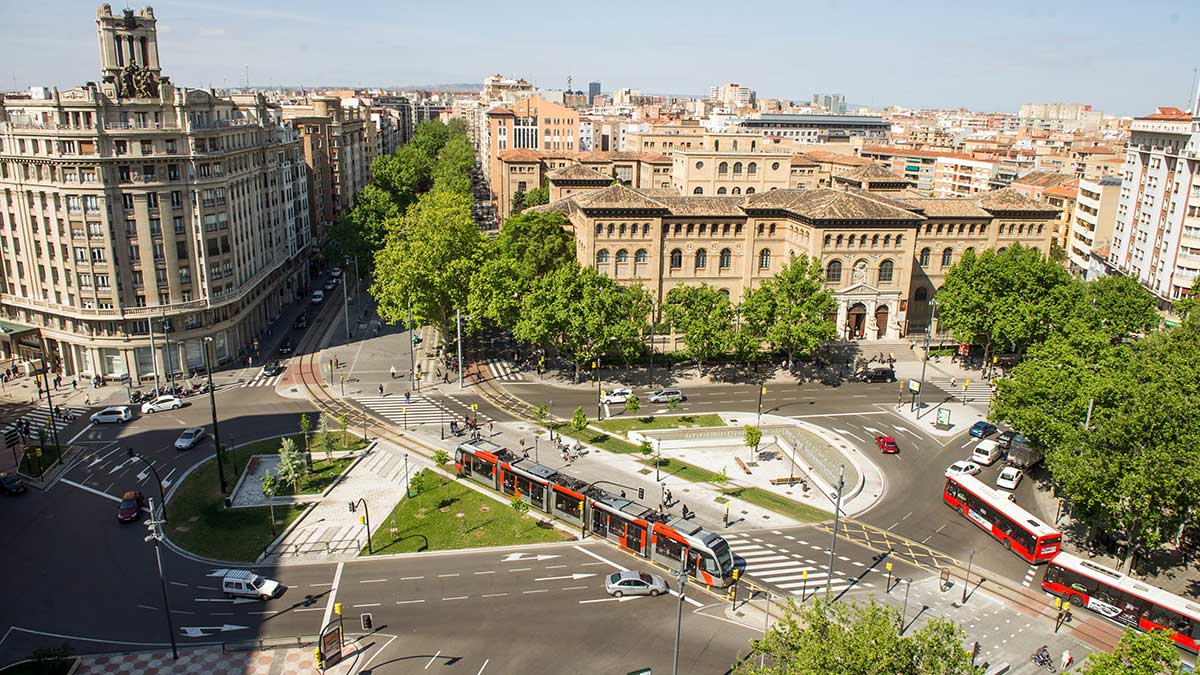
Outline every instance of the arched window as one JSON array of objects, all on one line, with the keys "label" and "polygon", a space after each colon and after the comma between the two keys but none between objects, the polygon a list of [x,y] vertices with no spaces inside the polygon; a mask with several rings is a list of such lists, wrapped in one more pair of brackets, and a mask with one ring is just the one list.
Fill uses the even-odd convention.
[{"label": "arched window", "polygon": [[728,174],[728,162],[721,162],[718,166],[718,174]]},{"label": "arched window", "polygon": [[695,269],[704,269],[707,265],[707,252],[703,249],[699,249],[695,254],[694,261]]},{"label": "arched window", "polygon": [[770,268],[771,262],[771,252],[767,249],[762,249],[759,254],[758,266],[760,270],[766,270]]},{"label": "arched window", "polygon": [[872,235],[871,244],[872,248],[877,248],[879,244],[879,240],[880,238],[878,234]]},{"label": "arched window", "polygon": [[726,194],[727,190],[724,186],[717,188],[717,194],[720,195]]},{"label": "arched window", "polygon": [[693,194],[698,195],[702,195],[703,193],[703,188],[699,186],[698,186],[693,189]]},{"label": "arched window", "polygon": [[844,235],[840,234],[838,234],[836,238],[836,247],[840,247],[839,248],[843,246]]},{"label": "arched window", "polygon": [[884,236],[884,246],[885,248],[890,247],[891,243],[891,236],[892,235],[888,234]]},{"label": "arched window", "polygon": [[741,194],[741,188],[736,186],[732,188],[731,193],[731,194],[736,195]]},{"label": "arched window", "polygon": [[669,264],[671,269],[678,269],[682,268],[682,251],[679,249],[673,249],[670,254]]},{"label": "arched window", "polygon": [[730,297],[730,293],[729,289],[723,288],[719,289],[717,291],[727,299]]},{"label": "arched window", "polygon": [[617,265],[627,264],[629,257],[628,251],[624,249],[617,250],[615,257],[615,261]]},{"label": "arched window", "polygon": [[914,294],[914,301],[921,302],[927,301],[928,297],[928,289],[922,286],[917,288]]},{"label": "arched window", "polygon": [[855,246],[856,238],[854,235],[849,235],[847,239],[847,243],[848,247],[852,248]]},{"label": "arched window", "polygon": [[727,269],[731,268],[732,260],[732,254],[730,248],[723,248],[719,254],[719,267],[722,269]]},{"label": "arched window", "polygon": [[733,165],[733,174],[742,174],[743,166],[741,162],[735,162]]},{"label": "arched window", "polygon": [[867,235],[865,234],[861,234],[859,240],[859,244],[860,248],[865,247],[866,247],[867,241]]},{"label": "arched window", "polygon": [[752,175],[757,175],[757,162],[750,162],[747,166],[747,174]]},{"label": "arched window", "polygon": [[648,252],[644,249],[638,249],[635,253],[634,260],[636,265],[642,265],[648,263]]},{"label": "arched window", "polygon": [[596,257],[596,265],[604,265],[608,264],[610,256],[609,252],[605,249],[602,249],[597,252]]},{"label": "arched window", "polygon": [[899,234],[897,236],[896,234],[895,246],[898,248],[902,246],[903,235]]},{"label": "arched window", "polygon": [[832,235],[828,234],[824,234],[824,246],[828,248],[831,244],[832,239]]},{"label": "arched window", "polygon": [[919,255],[919,265],[923,267],[927,267],[930,265],[931,249],[928,247],[924,247],[921,251]]},{"label": "arched window", "polygon": [[842,274],[842,261],[834,260],[827,265],[826,272],[826,282],[840,282]]},{"label": "arched window", "polygon": [[747,187],[745,193],[746,195],[754,194],[756,191],[754,187]]},{"label": "arched window", "polygon": [[953,252],[952,248],[947,247],[942,251],[941,265],[943,268],[951,266],[953,259]]},{"label": "arched window", "polygon": [[603,231],[603,224],[599,223],[597,223],[595,227],[596,233],[597,235],[601,235]]},{"label": "arched window", "polygon": [[894,272],[894,262],[890,260],[885,260],[880,263],[879,272],[879,282],[890,282],[893,280]]},{"label": "arched window", "polygon": [[1043,230],[1043,224],[1038,224],[1037,227],[1037,234],[1042,234]]},{"label": "arched window", "polygon": [[608,223],[607,226],[607,233],[610,237],[614,235],[615,231],[615,224],[613,223]]}]

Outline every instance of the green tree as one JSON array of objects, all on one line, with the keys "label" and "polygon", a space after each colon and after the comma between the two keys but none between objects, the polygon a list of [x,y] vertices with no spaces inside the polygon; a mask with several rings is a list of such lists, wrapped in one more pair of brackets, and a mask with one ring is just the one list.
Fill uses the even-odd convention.
[{"label": "green tree", "polygon": [[1142,632],[1127,628],[1119,643],[1111,653],[1097,651],[1090,654],[1080,669],[1081,675],[1175,675],[1183,672],[1178,650],[1168,633],[1163,631]]},{"label": "green tree", "polygon": [[332,431],[332,426],[328,415],[321,415],[319,423],[318,447],[324,452],[327,462],[332,462],[332,453],[336,446],[336,441],[333,436]]},{"label": "green tree", "polygon": [[341,440],[341,445],[343,449],[348,448],[349,433],[348,435],[349,419],[347,413],[341,413],[338,418],[338,424]]},{"label": "green tree", "polygon": [[719,487],[721,487],[729,483],[730,479],[728,475],[726,467],[723,466],[718,474],[714,475],[710,480],[711,483]]},{"label": "green tree", "polygon": [[1048,256],[1050,260],[1061,265],[1066,260],[1067,254],[1066,250],[1055,240],[1052,240]]},{"label": "green tree", "polygon": [[301,481],[305,473],[305,466],[294,440],[288,436],[281,440],[278,458],[277,473],[282,482],[289,485],[293,494],[297,493]]},{"label": "green tree", "polygon": [[475,153],[470,141],[466,136],[452,136],[441,149],[432,173],[434,190],[442,190],[449,191],[471,197],[473,188],[471,175],[475,162]]},{"label": "green tree", "polygon": [[644,457],[649,458],[651,454],[653,454],[654,450],[653,446],[649,440],[643,439],[639,445],[639,450]]},{"label": "green tree", "polygon": [[640,400],[636,395],[630,394],[626,400],[624,406],[626,411],[635,416],[640,410]]},{"label": "green tree", "polygon": [[417,125],[414,134],[407,147],[411,147],[421,152],[428,157],[436,158],[444,146],[450,139],[450,130],[447,125],[437,120],[427,120]]},{"label": "green tree", "polygon": [[751,425],[745,425],[743,441],[745,446],[751,450],[751,462],[757,455],[757,450],[762,438],[762,431],[758,427]]},{"label": "green tree", "polygon": [[261,478],[261,487],[269,507],[269,511],[270,523],[273,537],[276,533],[275,520],[273,508],[273,497],[277,494],[278,486],[277,476],[268,470],[264,472]]},{"label": "green tree", "polygon": [[[884,674],[925,675],[975,675],[983,670],[972,666],[971,654],[963,647],[967,636],[961,628],[945,618],[933,617],[920,627],[901,636],[899,632],[901,617],[896,609],[871,600],[868,604],[833,602],[819,598],[798,609],[790,598],[785,616],[770,627],[763,638],[751,641],[751,653],[732,668],[737,675],[869,675]],[[765,663],[759,666],[761,656]]]},{"label": "green tree", "polygon": [[512,214],[520,214],[525,208],[525,203],[526,193],[519,190],[512,195],[512,203],[510,209]]},{"label": "green tree", "polygon": [[1200,301],[1198,301],[1196,296],[1188,296],[1175,302],[1173,308],[1175,312],[1181,319],[1185,321],[1193,314]]},{"label": "green tree", "polygon": [[550,413],[549,405],[542,403],[544,404],[538,404],[533,407],[530,414],[533,419],[538,422],[539,425],[545,425]]},{"label": "green tree", "polygon": [[521,527],[522,521],[530,509],[529,504],[518,497],[514,497],[510,503],[511,508],[516,512],[517,516],[514,522],[514,531],[519,534]]},{"label": "green tree", "polygon": [[584,431],[588,424],[588,419],[581,405],[574,410],[570,423],[571,427],[578,432]]},{"label": "green tree", "polygon": [[769,342],[774,350],[786,352],[789,362],[794,362],[797,355],[808,357],[813,355],[822,344],[837,338],[836,324],[830,317],[838,309],[832,293],[824,288],[824,274],[819,258],[800,255],[785,264],[779,273],[748,293],[742,307],[742,316],[750,335]]},{"label": "green tree", "polygon": [[306,413],[300,415],[299,420],[299,428],[303,437],[305,453],[309,452],[309,436],[312,429],[311,417]]},{"label": "green tree", "polygon": [[483,245],[483,236],[471,217],[472,197],[449,191],[434,191],[421,196],[401,220],[400,228],[376,255],[375,276],[371,291],[377,302],[380,316],[390,323],[407,322],[411,305],[414,325],[437,322],[443,341],[452,333],[452,322],[456,308],[465,308],[469,285],[463,281],[469,279],[477,267],[477,259]]},{"label": "green tree", "polygon": [[525,208],[546,204],[549,202],[549,193],[548,186],[544,186],[527,191],[524,196],[523,203]]},{"label": "green tree", "polygon": [[434,455],[434,459],[435,463],[439,466],[443,466],[450,461],[450,457],[447,451],[440,449],[436,449]]},{"label": "green tree", "polygon": [[575,238],[566,228],[571,224],[563,213],[523,213],[506,219],[500,233],[494,241],[492,255],[509,258],[516,262],[521,278],[531,283],[552,270],[575,260]]},{"label": "green tree", "polygon": [[728,297],[705,283],[698,286],[688,285],[675,286],[668,292],[663,308],[666,318],[683,336],[686,347],[685,352],[689,357],[695,360],[698,367],[703,368],[704,362],[725,354],[730,349],[733,333],[733,309]]}]

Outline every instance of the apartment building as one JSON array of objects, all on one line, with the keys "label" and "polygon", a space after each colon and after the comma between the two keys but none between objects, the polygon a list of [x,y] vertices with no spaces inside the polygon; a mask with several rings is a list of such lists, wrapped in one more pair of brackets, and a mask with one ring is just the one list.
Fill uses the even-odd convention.
[{"label": "apartment building", "polygon": [[817,93],[812,96],[812,105],[835,115],[844,115],[846,112],[846,103],[844,95],[838,94],[823,94]]},{"label": "apartment building", "polygon": [[365,108],[343,106],[340,98],[329,96],[313,96],[301,101],[282,105],[282,120],[299,134],[311,177],[308,197],[311,221],[316,241],[323,241],[326,229],[353,207],[355,195],[368,183],[370,165],[376,155],[373,127]]},{"label": "apartment building", "polygon": [[1195,293],[1195,281],[1200,272],[1200,176],[1200,116],[1172,107],[1160,107],[1152,114],[1134,119],[1126,155],[1109,258],[1115,269],[1136,278],[1158,298],[1161,307],[1169,308],[1172,302]]},{"label": "apartment building", "polygon": [[[521,99],[511,106],[500,106],[489,109],[485,114],[487,130],[482,140],[486,141],[483,164],[488,182],[493,184],[500,168],[500,155],[508,150],[521,149],[550,152],[579,152],[579,113],[573,109],[532,96]],[[508,212],[500,209],[501,217]],[[493,198],[497,196],[493,185]]]},{"label": "apartment building", "polygon": [[887,140],[890,124],[878,116],[842,115],[766,114],[739,120],[736,127],[740,130],[772,137],[791,138],[794,142],[812,144],[849,142],[851,138],[861,138],[868,143],[879,143]]},{"label": "apartment building", "polygon": [[0,340],[0,356],[45,362],[68,377],[144,378],[204,367],[205,340],[211,338],[214,358],[221,363],[255,351],[256,338],[287,302],[306,292],[310,243],[307,171],[299,139],[293,130],[278,125],[262,95],[223,99],[209,91],[176,86],[160,70],[155,13],[149,7],[115,14],[104,4],[96,14],[101,70],[99,82],[38,97],[0,99],[0,317],[7,328]]},{"label": "apartment building", "polygon": [[934,171],[937,157],[942,154],[934,151],[919,150],[895,146],[864,146],[860,152],[861,157],[880,162],[894,173],[903,176],[912,188],[925,195],[932,196],[934,192]]},{"label": "apartment building", "polygon": [[1069,269],[1076,274],[1087,275],[1092,266],[1092,255],[1101,249],[1108,249],[1113,233],[1122,179],[1117,176],[1106,176],[1098,180],[1080,179],[1077,196],[1071,222],[1070,235],[1066,249]]},{"label": "apartment building", "polygon": [[736,83],[729,83],[710,87],[708,99],[717,103],[731,110],[735,110],[739,108],[754,106],[756,95],[754,90]]},{"label": "apartment building", "polygon": [[957,153],[942,153],[935,158],[933,174],[933,188],[934,196],[941,198],[960,196],[969,196],[992,190],[999,167],[999,162],[986,159],[978,159],[970,155]]}]

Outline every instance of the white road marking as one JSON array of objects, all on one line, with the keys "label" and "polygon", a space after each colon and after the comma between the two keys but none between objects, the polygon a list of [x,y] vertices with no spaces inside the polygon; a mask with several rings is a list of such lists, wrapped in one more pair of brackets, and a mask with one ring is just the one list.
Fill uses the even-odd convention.
[{"label": "white road marking", "polygon": [[535,578],[535,581],[559,580],[568,579],[573,581],[596,575],[593,573],[574,573],[570,575],[540,578]]},{"label": "white road marking", "polygon": [[477,675],[482,675],[482,674],[484,670],[490,662],[490,659],[485,659],[484,663],[483,664],[477,673]]},{"label": "white road marking", "polygon": [[339,562],[336,568],[335,574],[332,583],[327,604],[321,625],[321,629],[328,625],[332,614],[340,580],[344,565],[344,563]]},{"label": "white road marking", "polygon": [[580,590],[589,588],[589,586],[573,586],[571,587],[565,587],[560,590],[566,591],[573,590]]},{"label": "white road marking", "polygon": [[495,571],[478,571],[473,573],[475,574],[473,575],[480,575],[495,574]]},{"label": "white road marking", "polygon": [[364,604],[357,604],[353,605],[354,608],[373,607],[380,606],[381,603],[366,603]]},{"label": "white road marking", "polygon": [[120,503],[121,499],[117,497],[65,478],[61,478],[59,482],[67,484],[108,499]]},{"label": "white road marking", "polygon": [[516,568],[508,570],[510,572],[514,572],[531,571],[532,568]]},{"label": "white road marking", "polygon": [[458,573],[452,573],[450,574],[441,574],[437,575],[438,578],[442,578],[457,577],[461,575]]},{"label": "white road marking", "polygon": [[388,580],[386,579],[370,579],[368,580],[362,580],[358,583],[376,583],[385,582]]},{"label": "white road marking", "polygon": [[424,576],[412,576],[408,577],[402,577],[401,580],[419,580],[424,578]]},{"label": "white road marking", "polygon": [[522,591],[522,594],[529,594],[542,593],[549,592],[548,589],[541,589],[537,590],[530,590]]},{"label": "white road marking", "polygon": [[423,603],[426,601],[423,599],[419,599],[417,600],[396,601],[396,604],[410,604]]},{"label": "white road marking", "polygon": [[491,594],[484,594],[480,596],[483,598],[485,598],[500,597],[508,595],[508,593],[495,593]]},{"label": "white road marking", "polygon": [[579,604],[589,604],[601,602],[624,602],[638,599],[644,596],[625,596],[627,597],[617,598],[613,597],[579,601]]},{"label": "white road marking", "polygon": [[430,666],[434,663],[440,654],[442,650],[438,650],[435,654],[430,660],[427,664],[424,669],[428,670]]},{"label": "white road marking", "polygon": [[[607,559],[580,546],[574,546],[573,548],[587,555],[604,562],[613,567],[624,572],[628,569],[620,564]],[[703,607],[703,604],[692,598],[685,597],[683,599],[697,607]],[[678,592],[674,590],[670,590],[670,594],[678,596]],[[580,601],[584,603],[589,601]]]},{"label": "white road marking", "polygon": [[470,597],[468,596],[455,596],[451,597],[447,597],[441,599],[444,601],[448,601],[466,599]]},{"label": "white road marking", "polygon": [[501,562],[530,561],[528,560],[541,561],[561,557],[560,555],[552,554],[533,554],[525,552],[519,552],[506,555]]}]

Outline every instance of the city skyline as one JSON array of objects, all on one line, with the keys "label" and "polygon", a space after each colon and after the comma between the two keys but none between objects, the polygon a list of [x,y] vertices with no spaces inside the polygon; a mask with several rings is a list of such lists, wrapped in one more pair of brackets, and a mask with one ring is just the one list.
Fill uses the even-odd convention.
[{"label": "city skyline", "polygon": [[[806,101],[814,91],[841,91],[852,104],[1013,112],[1029,101],[1080,102],[1112,115],[1143,116],[1159,105],[1190,106],[1194,67],[1185,48],[1200,19],[1194,7],[1161,1],[1145,11],[1163,20],[1141,24],[1112,21],[1114,3],[1072,3],[1049,10],[1030,4],[1004,11],[982,8],[945,17],[931,8],[898,10],[880,2],[860,8],[873,19],[855,26],[853,42],[836,32],[808,34],[796,25],[847,25],[848,16],[836,5],[808,8],[802,17],[782,5],[769,23],[756,23],[752,39],[732,39],[715,30],[708,4],[693,6],[685,17],[643,5],[601,14],[588,33],[541,31],[535,18],[551,5],[535,3],[520,17],[494,17],[478,6],[491,30],[474,35],[432,8],[395,8],[372,4],[349,15],[312,2],[298,2],[285,10],[183,0],[153,3],[161,23],[164,71],[182,86],[237,87],[248,77],[252,86],[390,86],[478,82],[494,72],[524,78],[543,88],[564,88],[569,74],[578,90],[594,79],[605,83],[606,92],[621,86],[677,95],[700,95],[717,82],[740,82],[764,97]],[[9,90],[44,85],[66,88],[96,79],[94,57],[79,46],[93,43],[95,2],[70,0],[52,8],[12,5],[0,36],[10,47],[2,87]],[[725,41],[741,55],[730,60],[728,50],[695,47]],[[1108,85],[1117,80],[1128,84],[1118,90]],[[690,56],[663,59],[664,52]],[[1022,46],[1017,54],[1005,42]],[[459,16],[471,14],[471,2]],[[938,35],[954,36],[938,44]]]}]

